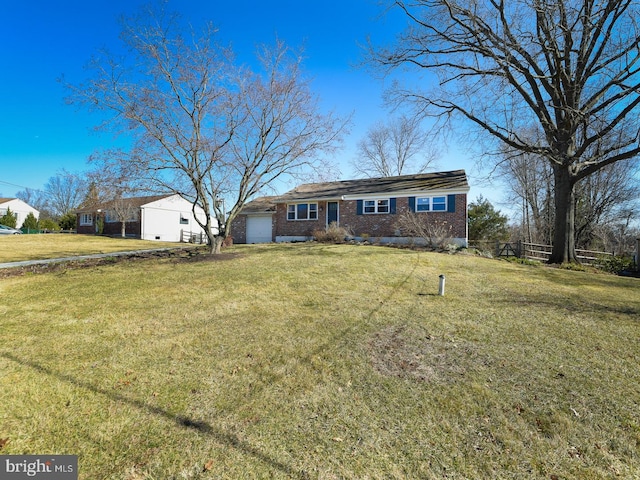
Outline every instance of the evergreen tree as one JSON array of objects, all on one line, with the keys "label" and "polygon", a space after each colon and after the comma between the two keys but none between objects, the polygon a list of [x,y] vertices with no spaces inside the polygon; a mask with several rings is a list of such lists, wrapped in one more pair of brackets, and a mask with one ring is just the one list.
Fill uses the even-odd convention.
[{"label": "evergreen tree", "polygon": [[27,233],[29,233],[29,231],[37,231],[39,228],[38,224],[38,220],[32,212],[30,212],[25,219],[21,227],[21,229]]},{"label": "evergreen tree", "polygon": [[468,210],[469,232],[469,238],[476,241],[481,240],[487,241],[504,240],[508,239],[509,233],[507,224],[508,218],[495,209],[491,203],[480,195],[475,202],[470,203]]},{"label": "evergreen tree", "polygon": [[0,217],[0,224],[7,226],[7,227],[16,228],[17,222],[17,215],[11,212],[10,208],[7,208],[7,210],[4,216]]},{"label": "evergreen tree", "polygon": [[80,207],[85,208],[92,208],[101,203],[100,192],[96,183],[92,181],[89,185],[86,196],[80,205]]},{"label": "evergreen tree", "polygon": [[62,216],[58,222],[61,229],[66,230],[76,230],[76,214],[69,212]]}]

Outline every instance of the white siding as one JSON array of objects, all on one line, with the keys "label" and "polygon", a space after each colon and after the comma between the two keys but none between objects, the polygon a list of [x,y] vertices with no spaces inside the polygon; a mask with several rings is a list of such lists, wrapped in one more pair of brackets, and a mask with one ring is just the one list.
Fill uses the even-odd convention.
[{"label": "white siding", "polygon": [[16,199],[11,199],[0,204],[0,216],[6,214],[8,208],[12,213],[17,214],[17,228],[20,228],[29,213],[33,213],[37,220],[39,217],[39,211],[35,209],[23,201],[19,199],[15,198]]},{"label": "white siding", "polygon": [[[178,195],[175,195],[141,206],[141,238],[147,240],[156,240],[170,242],[181,242],[181,232],[187,232],[198,235],[204,234],[204,230],[199,226],[194,217],[192,210],[192,204]],[[204,212],[198,207],[198,218],[204,222]]]}]

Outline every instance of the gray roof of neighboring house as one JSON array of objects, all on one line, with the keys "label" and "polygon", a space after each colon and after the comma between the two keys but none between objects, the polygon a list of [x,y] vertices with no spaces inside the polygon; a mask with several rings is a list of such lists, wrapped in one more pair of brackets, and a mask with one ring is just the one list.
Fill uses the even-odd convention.
[{"label": "gray roof of neighboring house", "polygon": [[429,190],[443,191],[441,190],[465,191],[469,190],[466,174],[464,170],[451,171],[389,177],[371,178],[319,183],[304,184],[279,196],[268,196],[255,199],[245,205],[240,213],[249,215],[273,213],[277,203],[306,200],[323,200],[338,199],[344,196],[383,194],[402,192],[409,194],[413,192],[420,193]]},{"label": "gray roof of neighboring house", "polygon": [[85,207],[81,207],[75,210],[76,213],[89,213],[96,212],[98,209],[103,210],[107,210],[113,207],[113,206],[117,201],[121,201],[125,204],[135,208],[139,208],[144,205],[175,195],[173,194],[165,194],[163,195],[145,196],[124,198],[117,200],[112,200]]},{"label": "gray roof of neighboring house", "polygon": [[311,199],[318,200],[339,198],[346,196],[377,194],[385,194],[397,192],[416,193],[428,190],[461,190],[468,191],[469,187],[464,169],[452,171],[388,177],[359,179],[334,182],[304,184],[276,198],[278,202],[284,202]]}]

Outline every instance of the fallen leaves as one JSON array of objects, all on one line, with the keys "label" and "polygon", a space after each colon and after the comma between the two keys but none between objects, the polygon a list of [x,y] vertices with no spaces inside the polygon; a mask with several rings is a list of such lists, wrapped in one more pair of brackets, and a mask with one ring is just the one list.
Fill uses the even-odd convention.
[{"label": "fallen leaves", "polygon": [[130,386],[132,382],[137,380],[137,376],[134,376],[134,372],[130,370],[129,370],[125,373],[124,377],[119,378],[113,388],[118,389]]}]

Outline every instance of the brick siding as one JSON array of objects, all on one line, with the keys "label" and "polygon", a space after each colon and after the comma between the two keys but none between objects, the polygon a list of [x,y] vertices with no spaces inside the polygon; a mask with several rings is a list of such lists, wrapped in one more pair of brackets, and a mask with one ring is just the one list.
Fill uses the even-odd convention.
[{"label": "brick siding", "polygon": [[[104,222],[103,234],[110,236],[121,236],[121,222]],[[92,225],[80,225],[80,221],[81,215],[78,214],[76,218],[77,224],[76,232],[79,234],[96,234],[95,217],[94,216]],[[127,236],[134,236],[139,238],[141,235],[141,225],[140,221],[136,221],[132,222],[126,222],[126,230],[125,232]]]},{"label": "brick siding", "polygon": [[[339,224],[355,236],[367,235],[372,239],[386,237],[403,236],[396,226],[399,216],[409,211],[409,201],[407,197],[396,198],[396,214],[357,214],[357,200],[339,201]],[[318,201],[318,220],[287,220],[287,204],[283,203],[278,204],[274,216],[273,227],[274,237],[312,237],[314,231],[326,229],[327,201]],[[446,224],[451,226],[451,238],[466,238],[467,232],[467,194],[457,194],[455,198],[455,212],[417,212],[417,215],[425,215],[438,224]],[[235,243],[246,243],[246,215],[239,215],[232,223],[232,236]]]},{"label": "brick siding", "polygon": [[[350,231],[354,235],[359,237],[365,234],[372,238],[379,237],[403,236],[396,226],[399,216],[409,211],[408,197],[401,197],[396,199],[396,214],[357,214],[357,200],[339,201],[339,224]],[[312,236],[314,231],[326,228],[326,220],[327,202],[318,202],[318,220],[307,220],[291,221],[287,220],[287,204],[278,204],[277,208],[275,225],[276,236]],[[428,215],[434,222],[451,225],[451,236],[457,238],[466,238],[467,226],[467,199],[466,194],[459,194],[455,196],[456,205],[455,212],[417,212],[417,215]]]},{"label": "brick siding", "polygon": [[237,215],[233,220],[230,225],[230,234],[233,240],[233,243],[244,244],[246,243],[246,235],[247,219],[247,215]]}]

